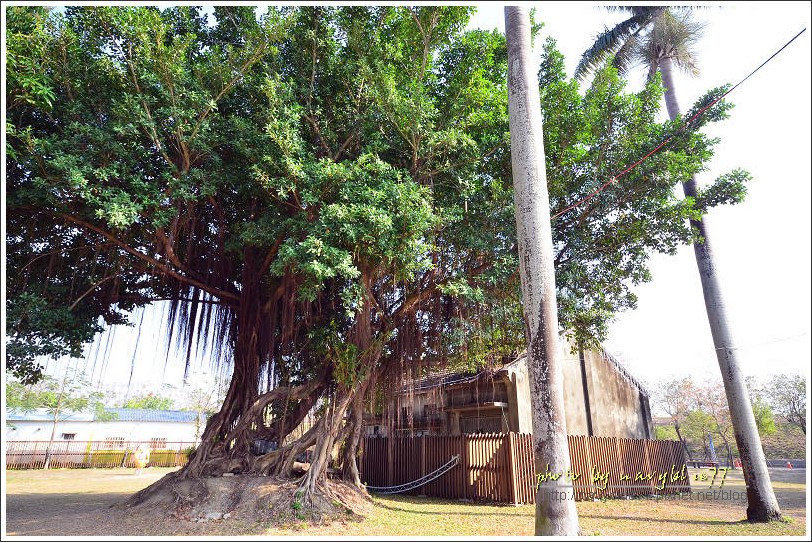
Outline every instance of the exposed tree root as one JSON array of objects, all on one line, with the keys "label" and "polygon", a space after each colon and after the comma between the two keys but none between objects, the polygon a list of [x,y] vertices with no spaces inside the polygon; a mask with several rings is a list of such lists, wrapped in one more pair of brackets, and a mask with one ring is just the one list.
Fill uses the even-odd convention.
[{"label": "exposed tree root", "polygon": [[366,493],[343,481],[326,480],[310,492],[305,491],[300,482],[292,479],[284,480],[271,476],[240,475],[190,479],[170,475],[140,493],[140,499],[135,496],[119,506],[126,507],[137,513],[186,521],[198,522],[237,519],[254,522],[259,521],[277,524],[298,523],[303,520],[318,523],[351,516],[362,516],[369,512],[371,501]]}]

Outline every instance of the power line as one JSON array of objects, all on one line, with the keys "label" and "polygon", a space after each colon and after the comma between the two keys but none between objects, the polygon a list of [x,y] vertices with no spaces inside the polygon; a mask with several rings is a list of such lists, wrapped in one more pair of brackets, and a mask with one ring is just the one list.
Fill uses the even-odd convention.
[{"label": "power line", "polygon": [[597,189],[580,200],[566,207],[562,210],[551,216],[552,220],[590,200],[601,193],[603,190],[611,184],[615,184],[620,177],[624,176],[637,166],[664,147],[667,144],[677,135],[681,133],[696,119],[711,107],[720,101],[743,83],[773,59],[803,33],[807,30],[804,28],[761,64],[746,76],[720,96],[707,105],[702,108],[689,119],[675,132],[638,160],[611,177]]}]

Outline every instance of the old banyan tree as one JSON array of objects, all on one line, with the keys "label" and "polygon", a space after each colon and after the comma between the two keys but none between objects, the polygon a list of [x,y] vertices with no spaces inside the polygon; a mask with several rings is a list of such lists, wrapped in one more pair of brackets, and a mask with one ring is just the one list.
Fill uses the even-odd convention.
[{"label": "old banyan tree", "polygon": [[[75,356],[106,326],[126,323],[133,310],[160,301],[168,307],[167,332],[190,355],[195,344],[215,344],[215,357],[234,368],[221,411],[210,418],[199,446],[187,465],[136,496],[137,501],[186,479],[205,480],[226,472],[291,477],[295,458],[310,448],[313,461],[300,483],[304,503],[325,490],[328,463],[352,484],[361,485],[356,462],[363,411],[380,411],[386,392],[433,366],[498,363],[522,348],[523,333],[518,286],[507,117],[506,46],[501,33],[467,29],[472,7],[381,7],[217,8],[79,7],[57,12],[43,7],[15,7],[8,9],[7,138],[8,369],[25,382],[38,379],[41,357]],[[560,321],[582,344],[601,339],[611,314],[635,304],[632,286],[648,279],[647,253],[672,251],[695,238],[685,220],[716,204],[741,200],[747,173],[734,170],[691,201],[674,198],[673,188],[709,160],[715,141],[698,131],[703,123],[724,118],[729,105],[721,101],[688,130],[677,130],[680,121],[656,122],[662,90],[656,78],[638,93],[628,93],[613,67],[604,68],[586,90],[565,76],[563,59],[551,40],[545,44],[539,80],[544,115],[551,207],[555,213],[582,198],[671,133],[675,139],[611,189],[553,221]],[[265,454],[254,453],[257,439],[279,444]],[[290,437],[309,413],[315,413],[315,424]]]}]

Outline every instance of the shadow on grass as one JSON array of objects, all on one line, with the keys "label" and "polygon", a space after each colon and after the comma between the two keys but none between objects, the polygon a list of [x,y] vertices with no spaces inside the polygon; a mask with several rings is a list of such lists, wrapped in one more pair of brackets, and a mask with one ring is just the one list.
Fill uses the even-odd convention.
[{"label": "shadow on grass", "polygon": [[753,525],[746,520],[737,521],[715,520],[710,519],[706,520],[674,519],[660,516],[655,519],[651,518],[632,517],[626,516],[620,516],[598,515],[586,513],[579,513],[579,518],[600,519],[616,521],[634,521],[650,523],[657,523],[661,522],[697,525],[705,525],[712,526],[727,525],[731,526],[742,525]]},{"label": "shadow on grass", "polygon": [[[508,515],[501,511],[485,512],[468,512],[447,510],[439,511],[423,510],[412,508],[407,508],[389,505],[384,503],[380,497],[375,497],[374,506],[393,511],[414,514],[450,516],[493,516],[504,517]],[[392,499],[384,502],[395,504],[405,503],[418,505],[441,506],[467,506],[478,505],[506,509],[513,509],[518,508],[513,505],[507,505],[496,503],[475,503],[428,499],[424,500],[410,499],[398,500]],[[533,517],[534,512],[528,513],[520,513],[508,514],[511,516],[524,516]]]}]

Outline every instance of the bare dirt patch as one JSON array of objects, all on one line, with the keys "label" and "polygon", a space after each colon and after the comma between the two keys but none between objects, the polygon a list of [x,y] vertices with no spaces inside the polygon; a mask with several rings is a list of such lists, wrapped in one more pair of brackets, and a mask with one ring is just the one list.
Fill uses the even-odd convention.
[{"label": "bare dirt patch", "polygon": [[221,535],[254,534],[279,529],[298,529],[304,526],[323,526],[335,522],[359,521],[372,510],[371,498],[344,482],[330,481],[329,488],[332,498],[318,502],[311,508],[302,506],[298,500],[298,484],[291,481],[282,482],[269,477],[231,476],[205,479],[205,487],[191,481],[174,485],[178,499],[165,491],[135,507],[127,507],[127,501],[134,492],[153,483],[173,469],[154,469],[140,478],[125,469],[112,470],[8,472],[7,535]]}]

